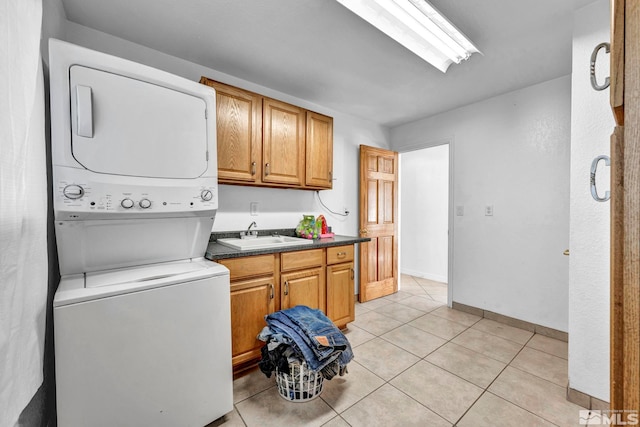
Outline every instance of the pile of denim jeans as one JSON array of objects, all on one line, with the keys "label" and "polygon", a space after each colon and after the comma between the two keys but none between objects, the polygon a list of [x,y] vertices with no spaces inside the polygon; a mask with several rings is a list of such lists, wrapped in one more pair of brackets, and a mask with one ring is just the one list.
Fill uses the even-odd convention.
[{"label": "pile of denim jeans", "polygon": [[259,363],[260,370],[268,377],[277,369],[281,372],[289,374],[289,363],[305,363],[313,371],[320,372],[325,379],[329,380],[336,375],[344,375],[347,371],[347,365],[353,357],[352,349],[347,339],[337,327],[319,310],[300,305],[289,309],[283,310],[270,314],[265,317],[267,325],[257,337],[266,343],[262,350],[262,359]]}]

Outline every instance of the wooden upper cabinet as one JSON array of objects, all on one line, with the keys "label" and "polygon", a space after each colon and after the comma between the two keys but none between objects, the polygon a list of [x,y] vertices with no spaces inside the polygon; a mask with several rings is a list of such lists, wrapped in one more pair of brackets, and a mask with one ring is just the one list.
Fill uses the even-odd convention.
[{"label": "wooden upper cabinet", "polygon": [[624,126],[624,94],[625,50],[625,0],[613,0],[610,2],[611,8],[611,16],[610,63],[610,102],[614,117],[617,125]]},{"label": "wooden upper cabinet", "polygon": [[332,189],[333,137],[333,119],[278,100],[271,99],[255,93],[215,81],[203,76],[199,82],[216,89],[217,140],[218,182],[225,184],[310,189]]},{"label": "wooden upper cabinet", "polygon": [[218,179],[221,183],[245,182],[250,183],[256,182],[261,173],[262,158],[261,154],[262,134],[262,99],[260,95],[230,86],[202,77],[200,82],[214,88],[216,92],[217,137]]},{"label": "wooden upper cabinet", "polygon": [[304,181],[305,135],[305,110],[290,104],[264,97],[263,104],[263,166],[262,181],[266,183],[289,184],[287,185],[301,186]]},{"label": "wooden upper cabinet", "polygon": [[307,186],[325,188],[329,189],[332,188],[333,130],[333,118],[309,111],[306,114],[306,167],[305,182]]}]

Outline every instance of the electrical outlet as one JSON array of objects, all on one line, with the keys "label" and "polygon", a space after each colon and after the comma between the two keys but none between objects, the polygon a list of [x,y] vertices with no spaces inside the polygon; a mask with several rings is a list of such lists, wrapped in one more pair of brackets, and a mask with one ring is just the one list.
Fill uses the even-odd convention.
[{"label": "electrical outlet", "polygon": [[258,216],[259,211],[258,210],[258,202],[251,202],[250,205],[250,215],[253,216]]},{"label": "electrical outlet", "polygon": [[456,211],[456,216],[464,216],[464,206],[456,206],[455,213]]},{"label": "electrical outlet", "polygon": [[493,205],[486,205],[485,208],[485,216],[493,216]]}]

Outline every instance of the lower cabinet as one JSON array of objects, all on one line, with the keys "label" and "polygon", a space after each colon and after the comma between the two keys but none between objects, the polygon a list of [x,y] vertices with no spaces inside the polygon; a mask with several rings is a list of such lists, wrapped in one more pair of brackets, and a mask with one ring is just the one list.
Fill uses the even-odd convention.
[{"label": "lower cabinet", "polygon": [[277,275],[278,261],[277,254],[268,254],[249,257],[220,260],[218,262],[230,269],[230,288],[232,351],[232,363],[234,368],[260,358],[263,342],[256,338],[265,325],[264,316],[276,311],[278,307],[279,283],[276,279]]},{"label": "lower cabinet", "polygon": [[327,317],[331,319],[337,327],[344,328],[346,324],[355,320],[354,257],[354,249],[353,245],[348,245],[327,248],[326,286],[327,292]]},{"label": "lower cabinet", "polygon": [[275,311],[274,284],[274,276],[269,277],[239,281],[231,284],[231,313],[232,335],[232,356],[233,364],[237,365],[260,357],[260,352],[263,342],[257,339],[257,335],[265,325],[264,316]]},{"label": "lower cabinet", "polygon": [[326,313],[326,299],[324,267],[325,261],[325,249],[314,249],[303,251],[281,253],[281,274],[280,278],[281,294],[281,309],[285,309],[293,307],[297,305],[305,305],[312,308],[321,310]]},{"label": "lower cabinet", "polygon": [[339,327],[344,327],[355,319],[354,273],[353,266],[353,245],[342,246],[228,259],[216,261],[230,269],[231,292],[232,363],[236,372],[253,364],[261,355],[260,348],[265,344],[256,337],[266,325],[264,317],[278,310],[303,305],[322,310]]},{"label": "lower cabinet", "polygon": [[321,267],[294,272],[281,274],[281,309],[285,309],[300,305],[305,305],[311,308],[319,309],[325,312],[324,281],[324,275]]},{"label": "lower cabinet", "polygon": [[349,263],[339,264],[327,266],[327,308],[326,315],[339,327],[344,327],[348,323],[355,321],[354,272],[354,265],[352,261]]}]

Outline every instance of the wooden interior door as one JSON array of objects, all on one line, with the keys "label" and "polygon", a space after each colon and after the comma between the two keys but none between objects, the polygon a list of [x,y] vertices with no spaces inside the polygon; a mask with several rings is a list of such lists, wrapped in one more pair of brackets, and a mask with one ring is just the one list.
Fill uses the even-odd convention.
[{"label": "wooden interior door", "polygon": [[398,153],[377,148],[360,145],[360,236],[372,238],[370,242],[360,243],[360,282],[359,301],[363,302],[394,293],[398,290],[398,243],[397,239],[398,217]]},{"label": "wooden interior door", "polygon": [[640,3],[635,0],[612,0],[611,75],[611,104],[616,124],[611,140],[611,332],[611,372],[610,409],[620,412],[623,421],[635,421],[626,417],[631,413],[640,414],[640,73]]}]

